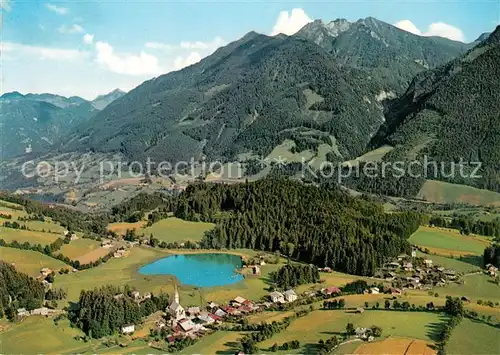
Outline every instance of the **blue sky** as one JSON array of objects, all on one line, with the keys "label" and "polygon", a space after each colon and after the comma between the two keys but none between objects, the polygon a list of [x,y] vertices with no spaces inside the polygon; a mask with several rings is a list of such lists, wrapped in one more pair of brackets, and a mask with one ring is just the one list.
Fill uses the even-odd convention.
[{"label": "blue sky", "polygon": [[346,18],[351,21],[371,16],[421,35],[438,35],[468,42],[476,39],[481,33],[493,30],[500,18],[500,0],[464,1],[389,1],[313,1],[289,2],[284,0],[254,1],[229,1],[105,0],[44,1],[40,0],[0,0],[2,4],[2,91],[47,92],[91,98],[118,88],[129,90],[147,79],[189,65],[212,53],[216,48],[240,37],[251,30],[271,35],[280,32],[291,34],[312,19],[333,20],[337,18]]}]

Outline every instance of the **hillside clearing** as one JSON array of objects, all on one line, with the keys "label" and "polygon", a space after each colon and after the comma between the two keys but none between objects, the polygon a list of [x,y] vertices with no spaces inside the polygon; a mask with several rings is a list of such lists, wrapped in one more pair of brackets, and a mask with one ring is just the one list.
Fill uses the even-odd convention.
[{"label": "hillside clearing", "polygon": [[29,275],[35,277],[40,275],[40,270],[45,267],[49,268],[53,270],[58,270],[62,268],[68,268],[70,267],[63,262],[38,252],[5,247],[0,247],[0,259],[8,263],[14,263],[16,269]]},{"label": "hillside clearing", "polygon": [[206,231],[211,230],[215,225],[211,223],[195,222],[185,221],[181,219],[172,217],[159,221],[148,227],[137,231],[138,235],[143,233],[148,236],[151,234],[161,241],[170,242],[200,241]]}]

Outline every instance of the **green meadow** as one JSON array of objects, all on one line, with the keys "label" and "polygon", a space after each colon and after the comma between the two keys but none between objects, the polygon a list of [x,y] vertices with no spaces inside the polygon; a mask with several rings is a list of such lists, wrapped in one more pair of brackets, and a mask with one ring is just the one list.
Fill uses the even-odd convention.
[{"label": "green meadow", "polygon": [[161,241],[168,242],[200,241],[206,231],[211,230],[215,225],[211,223],[195,222],[186,221],[174,217],[170,217],[159,221],[148,227],[137,230],[137,234],[143,234],[148,235],[153,234],[153,236]]}]

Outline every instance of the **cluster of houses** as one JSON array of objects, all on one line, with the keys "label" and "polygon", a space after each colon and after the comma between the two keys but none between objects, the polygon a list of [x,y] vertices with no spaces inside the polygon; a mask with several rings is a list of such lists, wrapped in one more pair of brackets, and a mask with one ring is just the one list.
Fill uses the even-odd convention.
[{"label": "cluster of houses", "polygon": [[271,292],[269,295],[270,300],[274,303],[276,303],[280,304],[293,302],[297,300],[298,296],[295,292],[295,291],[290,289],[283,293],[282,293],[275,291]]},{"label": "cluster of houses", "polygon": [[400,255],[397,260],[387,263],[379,270],[375,273],[375,277],[379,277],[398,285],[404,289],[417,289],[428,290],[436,286],[443,286],[450,282],[459,282],[459,276],[455,270],[449,269],[435,265],[431,259],[425,259]]}]

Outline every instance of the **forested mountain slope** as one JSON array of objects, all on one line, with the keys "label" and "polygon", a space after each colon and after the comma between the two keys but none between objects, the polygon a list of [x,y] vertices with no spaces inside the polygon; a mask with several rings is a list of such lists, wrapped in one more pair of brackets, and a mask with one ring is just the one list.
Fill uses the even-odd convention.
[{"label": "forested mountain slope", "polygon": [[406,93],[391,104],[386,115],[387,121],[372,142],[374,146],[389,144],[397,147],[384,158],[388,160],[409,159],[422,159],[425,154],[433,161],[450,163],[459,162],[461,158],[468,162],[482,162],[481,178],[463,179],[459,176],[447,178],[441,174],[440,178],[453,182],[469,184],[477,187],[500,191],[500,92],[499,88],[500,78],[500,26],[489,37],[463,56],[437,69],[425,72],[416,76]]},{"label": "forested mountain slope", "polygon": [[4,159],[25,154],[25,149],[29,154],[31,148],[34,154],[46,152],[52,148],[58,139],[67,134],[74,127],[94,114],[97,110],[88,102],[84,100],[80,102],[79,98],[69,99],[60,96],[47,94],[39,95],[29,94],[25,96],[15,93],[6,94],[0,98],[0,158]]},{"label": "forested mountain slope", "polygon": [[324,48],[340,63],[368,70],[376,78],[387,85],[388,91],[403,92],[413,77],[418,73],[430,68],[434,68],[447,62],[466,52],[470,45],[440,37],[427,37],[415,35],[372,17],[368,17],[351,23],[344,19],[338,19],[325,24],[320,19],[310,23],[300,30],[295,36],[311,40]]},{"label": "forested mountain slope", "polygon": [[222,48],[199,63],[177,72],[170,73],[143,83],[80,127],[61,148],[66,151],[120,151],[131,159],[166,159],[174,161],[196,158],[205,155],[212,159],[233,159],[240,153],[267,154],[285,139],[291,138],[304,147],[315,147],[324,142],[331,142],[330,136],[334,136],[340,153],[344,158],[354,156],[362,151],[383,120],[382,107],[376,98],[385,87],[361,70],[338,66],[334,59],[320,47],[310,41],[294,37],[281,36],[271,37],[251,32],[241,39]]}]

